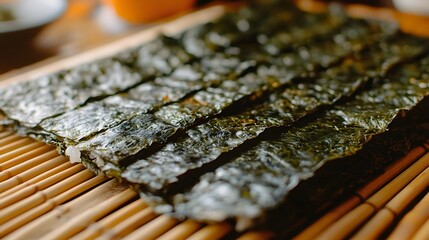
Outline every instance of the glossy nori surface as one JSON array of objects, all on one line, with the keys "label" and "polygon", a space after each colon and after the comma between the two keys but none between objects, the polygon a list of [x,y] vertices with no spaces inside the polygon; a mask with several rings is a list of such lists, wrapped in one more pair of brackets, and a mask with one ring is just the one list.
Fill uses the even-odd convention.
[{"label": "glossy nori surface", "polygon": [[133,72],[127,67],[114,60],[104,60],[80,66],[71,70],[65,71],[49,76],[19,84],[14,85],[1,91],[0,99],[1,109],[9,118],[17,121],[24,126],[34,127],[44,119],[73,109],[82,105],[90,99],[114,94],[124,90],[135,85],[141,81],[141,77]]},{"label": "glossy nori surface", "polygon": [[[360,24],[356,24],[356,31],[350,31],[347,27],[333,36],[337,39],[341,37],[341,44],[332,45],[326,43],[330,43],[333,39],[327,39],[321,42],[320,47],[310,47],[306,48],[305,58],[301,57],[303,52],[292,52],[286,56],[293,61],[287,65],[278,63],[272,68],[267,70],[266,66],[261,66],[260,71],[257,70],[257,74],[251,73],[233,80],[224,80],[218,87],[210,87],[205,90],[197,92],[196,94],[179,102],[165,106],[154,112],[154,116],[158,119],[172,126],[173,131],[171,133],[188,128],[194,124],[220,113],[225,109],[233,105],[236,107],[246,103],[250,103],[261,96],[290,83],[292,79],[306,75],[306,70],[298,71],[303,62],[310,64],[315,67],[325,64],[331,64],[353,53],[362,49],[362,45],[366,45],[364,39],[368,39],[368,44],[371,40],[365,35],[374,30],[366,24],[360,21]],[[143,138],[130,143],[130,148],[135,149],[129,152],[129,156],[112,157],[108,154],[101,156],[97,154],[99,164],[102,161],[112,163],[118,167],[121,157],[126,158],[141,152],[147,148],[153,143],[162,144],[162,141],[147,141]],[[93,139],[90,139],[74,147],[84,152],[84,156],[89,156],[90,151],[94,158],[95,152],[99,152],[96,144],[91,143]],[[328,54],[328,51],[331,55],[331,60],[327,61],[322,57],[318,57],[323,53]],[[114,146],[116,138],[112,138],[110,145]],[[84,143],[92,147],[82,147]],[[115,131],[109,128],[106,132]],[[102,153],[109,153],[107,150]],[[139,149],[139,151],[133,151]]]},{"label": "glossy nori surface", "polygon": [[10,119],[17,121],[21,127],[35,127],[45,119],[59,115],[82,106],[89,102],[104,98],[127,90],[141,83],[162,75],[169,74],[178,67],[189,61],[194,57],[185,52],[178,41],[167,37],[161,37],[138,48],[129,50],[106,59],[99,60],[92,63],[84,64],[68,70],[64,70],[42,78],[14,85],[8,88],[0,90],[0,104],[2,112]]},{"label": "glossy nori surface", "polygon": [[[131,182],[140,184],[150,191],[160,191],[165,192],[169,190],[171,185],[175,183],[180,183],[180,179],[193,177],[195,170],[215,161],[222,153],[228,152],[247,141],[256,137],[265,130],[269,128],[286,126],[313,112],[322,106],[329,106],[344,97],[352,94],[372,78],[384,76],[386,71],[394,67],[401,59],[396,56],[401,56],[402,60],[412,58],[423,51],[424,47],[405,36],[400,36],[390,41],[387,48],[384,43],[369,48],[353,57],[347,58],[338,66],[329,69],[313,80],[309,80],[289,86],[284,90],[270,95],[267,101],[260,104],[249,107],[240,113],[211,119],[208,122],[187,130],[185,135],[168,144],[157,152],[128,166],[121,176]],[[408,41],[401,38],[405,37]],[[390,54],[394,51],[395,55]]]},{"label": "glossy nori surface", "polygon": [[[195,185],[187,192],[174,195],[169,200],[174,206],[174,210],[178,216],[185,216],[202,220],[220,220],[231,217],[236,218],[252,219],[263,216],[264,212],[280,205],[297,185],[305,180],[313,177],[324,165],[340,163],[355,155],[367,145],[371,139],[384,133],[390,128],[394,128],[392,123],[404,117],[406,112],[412,109],[429,96],[429,79],[426,71],[429,56],[417,64],[418,72],[408,65],[383,78],[381,83],[375,83],[374,88],[362,92],[353,99],[324,112],[317,118],[299,126],[292,126],[280,134],[265,136],[257,144],[214,171],[203,175]],[[416,130],[416,126],[412,123],[407,125],[397,124],[396,128],[408,128]],[[374,160],[363,158],[355,159],[364,166]],[[428,138],[429,134],[427,130],[419,133]],[[318,197],[330,198],[319,194]],[[428,114],[422,117],[428,119]],[[355,173],[357,178],[360,173]],[[318,200],[323,203],[323,198]],[[427,109],[427,103],[423,107]]]},{"label": "glossy nori surface", "polygon": [[106,98],[102,100],[90,103],[80,108],[65,113],[56,117],[46,119],[39,124],[40,127],[43,131],[51,133],[66,141],[68,145],[77,143],[82,140],[114,126],[136,115],[151,112],[167,104],[178,101],[189,94],[212,85],[220,83],[222,77],[218,74],[213,73],[210,75],[203,76],[199,67],[193,67],[190,65],[185,65],[178,67],[169,77],[159,77],[152,81],[144,83],[124,93],[117,94]]},{"label": "glossy nori surface", "polygon": [[183,33],[180,38],[186,50],[196,56],[203,56],[217,51],[236,52],[242,51],[244,46],[249,45],[254,52],[257,49],[271,55],[282,52],[282,50],[293,47],[294,44],[301,43],[314,38],[328,35],[347,20],[343,11],[339,9],[335,9],[331,14],[324,13],[318,14],[311,14],[300,10],[290,3],[284,1],[280,3],[275,1],[271,3],[257,4],[252,6],[242,8],[237,12],[233,12],[226,15],[215,22],[192,29]]}]

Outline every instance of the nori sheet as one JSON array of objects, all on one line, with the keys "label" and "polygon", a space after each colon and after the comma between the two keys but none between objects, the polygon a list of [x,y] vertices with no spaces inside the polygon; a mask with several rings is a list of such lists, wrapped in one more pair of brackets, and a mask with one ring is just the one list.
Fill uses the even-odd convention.
[{"label": "nori sheet", "polygon": [[[206,90],[197,92],[196,94],[182,101],[165,106],[154,112],[157,121],[155,125],[160,121],[171,125],[169,131],[172,135],[177,132],[214,115],[221,113],[224,109],[234,107],[241,106],[245,103],[253,102],[261,96],[273,91],[286,84],[290,83],[292,79],[303,76],[303,71],[295,71],[300,66],[303,61],[301,57],[302,53],[296,52],[288,54],[288,57],[293,60],[293,64],[283,65],[277,64],[277,69],[281,69],[281,73],[290,71],[287,75],[283,75],[278,72],[272,70],[266,71],[263,65],[261,69],[266,72],[250,73],[235,80],[225,80],[217,87],[210,87]],[[128,135],[136,134],[132,132],[122,132],[122,136],[108,135],[110,143],[104,143],[99,147],[100,141],[98,137],[81,142],[75,146],[67,146],[81,151],[83,160],[86,161],[97,158],[98,166],[104,170],[116,175],[121,161],[142,152],[154,143],[158,146],[163,141],[148,141],[142,137],[139,141],[136,137],[134,142],[129,142],[129,148],[134,150],[133,151],[121,148],[120,151],[115,150],[116,140],[124,138]],[[361,24],[356,24],[356,31],[351,31],[346,28],[334,35],[334,38],[341,38],[343,44],[325,44],[325,42],[330,43],[333,39],[327,39],[321,42],[320,47],[310,47],[306,48],[306,62],[315,66],[326,63],[325,58],[320,57],[321,53],[332,54],[335,59],[331,64],[357,51],[361,50],[361,45],[367,44],[371,43],[372,39],[367,37],[368,33],[375,30],[363,22],[358,22]],[[119,133],[114,127],[103,132],[101,136],[106,136],[111,133]],[[112,163],[107,166],[101,165],[102,161]],[[111,146],[111,151],[105,148],[105,146]],[[355,44],[359,40],[359,48]],[[311,58],[314,53],[318,57]],[[123,125],[130,124],[124,121]],[[118,128],[124,128],[121,124]],[[115,165],[115,169],[109,169]]]},{"label": "nori sheet", "polygon": [[[173,211],[175,216],[207,221],[219,221],[229,218],[235,218],[239,228],[245,228],[255,221],[263,219],[267,212],[283,218],[281,223],[294,225],[302,211],[310,216],[315,214],[321,205],[325,207],[331,203],[342,193],[346,192],[366,173],[375,171],[388,162],[409,150],[418,138],[421,141],[429,137],[429,128],[421,128],[415,120],[419,119],[426,124],[429,119],[428,109],[429,81],[428,75],[429,55],[421,61],[406,66],[376,81],[372,89],[363,91],[350,101],[334,106],[313,120],[284,129],[279,133],[266,134],[244,152],[238,153],[226,164],[202,176],[191,189],[169,196],[164,196],[169,204],[160,206],[157,210],[163,212]],[[157,201],[161,199],[146,192],[145,186],[141,190],[141,196]],[[409,111],[418,111],[418,115],[407,117]],[[386,151],[378,146],[384,142],[390,144],[384,144]],[[305,184],[305,188],[300,186],[305,180],[312,184]],[[297,195],[293,195],[294,188],[299,188]],[[327,173],[317,181],[312,179]],[[379,145],[373,144],[375,138]],[[286,204],[282,212],[282,204]]]},{"label": "nori sheet", "polygon": [[383,42],[368,49],[356,56],[345,59],[341,65],[329,69],[313,80],[308,80],[289,86],[284,90],[271,94],[266,102],[248,107],[240,113],[214,118],[205,123],[192,128],[186,131],[185,135],[181,136],[151,155],[141,159],[127,167],[121,176],[130,182],[139,184],[148,191],[165,193],[176,184],[180,185],[184,179],[195,177],[195,171],[200,171],[208,164],[212,164],[222,154],[230,151],[247,141],[256,137],[269,128],[287,126],[312,113],[321,107],[331,105],[343,98],[351,95],[372,78],[384,76],[386,71],[392,68],[398,63],[422,53],[424,47],[413,38],[402,35],[389,41],[387,45]]},{"label": "nori sheet", "polygon": [[[182,49],[180,54],[180,43],[176,40],[165,37],[161,37],[156,40],[145,44],[137,49],[128,50],[112,57],[81,65],[68,70],[64,70],[38,79],[16,84],[4,89],[0,89],[0,104],[2,113],[10,120],[15,121],[12,125],[17,124],[23,127],[35,128],[44,119],[56,116],[84,105],[89,102],[98,100],[127,90],[145,81],[153,80],[155,76],[163,74],[170,74],[173,68],[189,61],[193,58]],[[138,56],[132,58],[130,53]],[[159,66],[162,61],[164,66]]]},{"label": "nori sheet", "polygon": [[[241,8],[238,12],[234,11],[226,14],[217,21],[191,29],[180,35],[179,38],[186,50],[190,53],[196,56],[204,56],[214,52],[227,52],[232,53],[240,50],[245,45],[251,45],[252,50],[263,51],[272,55],[275,47],[276,54],[286,48],[290,48],[295,44],[299,42],[304,42],[310,39],[330,34],[335,29],[340,26],[348,19],[343,10],[338,8],[329,13],[321,13],[317,14],[304,12],[289,2],[284,1],[281,3],[272,3],[256,4]],[[266,46],[270,46],[271,51],[267,51]]]}]

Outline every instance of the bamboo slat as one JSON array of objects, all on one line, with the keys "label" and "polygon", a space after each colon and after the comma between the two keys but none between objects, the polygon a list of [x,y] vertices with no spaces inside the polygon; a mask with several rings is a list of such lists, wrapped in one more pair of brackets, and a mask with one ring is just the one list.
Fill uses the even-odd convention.
[{"label": "bamboo slat", "polygon": [[429,193],[427,193],[425,197],[408,213],[406,214],[392,232],[389,237],[389,239],[395,240],[410,239],[422,226],[429,218]]},{"label": "bamboo slat", "polygon": [[25,153],[20,153],[19,156],[15,156],[15,157],[4,162],[0,164],[0,171],[4,171],[4,170],[12,167],[29,160],[45,153],[49,151],[52,147],[47,145],[42,145],[42,146],[31,150]]},{"label": "bamboo slat", "polygon": [[384,173],[356,192],[357,195],[364,199],[367,199],[384,185],[395,177],[402,172],[418,159],[422,157],[426,152],[426,151],[423,147],[419,146],[410,151],[411,152],[401,159],[397,161],[387,169],[385,173]]},{"label": "bamboo slat", "polygon": [[70,239],[94,239],[99,236],[108,231],[114,227],[132,216],[138,212],[140,212],[147,208],[147,206],[144,202],[138,199],[133,202],[129,204],[108,216],[101,220],[93,223],[87,227],[84,231],[78,234]]},{"label": "bamboo slat", "polygon": [[19,139],[10,143],[4,145],[0,143],[0,151],[0,155],[7,153],[21,147],[25,147],[27,144],[34,143],[35,141],[35,140],[27,138],[23,138],[19,137],[22,139]]},{"label": "bamboo slat", "polygon": [[159,215],[154,212],[151,208],[147,208],[142,211],[137,213],[129,218],[125,220],[110,230],[105,232],[100,238],[101,239],[110,239],[111,237],[122,238],[126,236],[147,223],[159,216]]},{"label": "bamboo slat", "polygon": [[141,211],[126,219],[111,229],[106,231],[101,235],[99,239],[109,239],[113,237],[118,238],[122,238],[126,236],[134,231],[143,225],[151,221],[157,217],[158,215],[150,208],[145,208],[145,209]]},{"label": "bamboo slat", "polygon": [[132,240],[136,239],[147,240],[151,240],[155,239],[163,234],[174,226],[179,222],[178,220],[173,218],[166,215],[162,215],[141,227],[129,235],[124,238],[124,240]]},{"label": "bamboo slat", "polygon": [[24,138],[14,133],[15,134],[9,135],[8,135],[5,137],[1,139],[0,140],[0,149],[5,146],[11,143],[24,139]]},{"label": "bamboo slat", "polygon": [[6,237],[9,239],[45,239],[45,236],[54,230],[66,224],[80,214],[98,206],[112,197],[129,188],[115,181],[111,180],[97,186],[86,193],[70,201],[55,208],[48,213],[22,227],[19,231],[14,232]]},{"label": "bamboo slat", "polygon": [[388,167],[384,173],[377,177],[372,181],[356,192],[356,196],[353,196],[337,207],[323,216],[296,236],[293,238],[298,240],[313,239],[320,233],[329,227],[333,223],[355,207],[370,196],[379,189],[396,176],[403,171],[408,167],[426,152],[423,147],[419,146],[410,151],[406,156],[399,160],[394,162],[391,166]]},{"label": "bamboo slat", "polygon": [[[4,208],[30,196],[51,186],[71,176],[76,174],[84,169],[82,165],[76,165],[52,176],[35,184],[26,187],[7,196],[1,199],[0,200],[0,209]],[[87,176],[90,173],[86,173]]]},{"label": "bamboo slat", "polygon": [[102,203],[96,207],[84,212],[62,226],[46,235],[46,239],[67,239],[80,232],[85,229],[85,227],[89,225],[93,222],[101,218],[133,198],[136,197],[136,192],[130,189],[128,189]]},{"label": "bamboo slat", "polygon": [[61,159],[65,159],[65,158],[61,156],[57,156],[59,155],[53,151],[43,154],[38,156],[8,169],[6,169],[0,173],[0,181],[3,181],[26,171],[50,159],[55,158]]},{"label": "bamboo slat", "polygon": [[[22,182],[18,185],[11,188],[1,193],[0,194],[0,199],[21,190],[22,189],[33,184],[41,181],[56,174],[65,170],[73,166],[68,162],[66,162],[56,167],[49,169],[49,170],[42,173],[31,179],[26,182],[22,180],[21,180]],[[6,184],[5,188],[7,188],[9,184],[8,185],[7,181],[15,179],[10,179],[0,184],[0,188],[1,187]],[[24,179],[20,177],[19,179],[20,179]]]},{"label": "bamboo slat", "polygon": [[18,202],[3,209],[0,213],[0,224],[3,224],[8,221],[39,205],[45,202],[63,192],[89,179],[95,175],[88,170],[84,170],[70,177],[68,181],[62,181],[58,183],[43,190],[37,192],[21,201]]},{"label": "bamboo slat", "polygon": [[5,162],[15,157],[21,156],[26,153],[36,149],[40,147],[46,146],[47,145],[41,142],[33,142],[33,143],[25,145],[16,149],[3,154],[0,157],[2,162]]},{"label": "bamboo slat", "polygon": [[4,138],[14,134],[14,132],[10,131],[6,131],[0,127],[0,140],[2,140]]},{"label": "bamboo slat", "polygon": [[184,240],[186,239],[194,233],[198,231],[203,225],[204,224],[191,220],[186,220],[173,228],[158,238],[158,240]]},{"label": "bamboo slat", "polygon": [[0,237],[4,236],[10,233],[20,227],[39,217],[44,214],[81,193],[84,192],[98,184],[102,183],[106,179],[99,176],[97,176],[82,183],[75,186],[53,198],[48,200],[42,204],[9,221],[5,224],[0,227]]},{"label": "bamboo slat", "polygon": [[403,172],[397,177],[363,203],[349,212],[344,216],[318,235],[317,239],[341,239],[345,238],[351,234],[367,220],[372,216],[401,190],[419,174],[425,170],[429,165],[429,153],[426,153],[425,155]]},{"label": "bamboo slat", "polygon": [[206,226],[188,238],[188,240],[198,240],[202,239],[209,240],[214,240],[222,238],[232,230],[232,226],[226,223],[222,223],[220,224],[215,224]]},{"label": "bamboo slat", "polygon": [[273,237],[273,233],[268,231],[262,231],[258,232],[250,232],[243,235],[238,238],[238,240],[267,240],[272,238]]},{"label": "bamboo slat", "polygon": [[417,232],[412,238],[414,240],[425,240],[429,239],[429,218],[426,222]]},{"label": "bamboo slat", "polygon": [[[54,158],[46,161],[30,169],[19,174],[15,175],[8,179],[3,182],[0,187],[0,191],[1,193],[14,187],[19,185],[20,184],[25,185],[29,185],[26,182],[35,177],[39,176],[44,173],[51,170],[58,166],[62,164],[64,164],[64,159],[61,157],[56,157]],[[71,167],[71,163],[67,165]],[[14,175],[10,173],[9,173],[9,175]]]},{"label": "bamboo slat", "polygon": [[382,210],[377,213],[370,221],[365,224],[353,238],[358,239],[375,239],[379,237],[386,230],[391,226],[398,215],[402,214],[406,207],[417,197],[425,190],[429,188],[429,168],[426,168],[423,172],[418,175],[415,179],[389,201]]}]

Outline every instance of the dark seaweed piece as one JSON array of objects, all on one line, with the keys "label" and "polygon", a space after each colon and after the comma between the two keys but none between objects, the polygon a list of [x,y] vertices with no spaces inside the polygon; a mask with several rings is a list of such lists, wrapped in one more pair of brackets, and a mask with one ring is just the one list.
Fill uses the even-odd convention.
[{"label": "dark seaweed piece", "polygon": [[243,47],[268,54],[278,53],[285,49],[289,49],[295,44],[299,44],[311,39],[329,34],[344,23],[348,19],[341,10],[330,13],[322,13],[318,14],[301,11],[292,4],[285,2],[281,4],[257,4],[253,6],[241,8],[238,12],[228,13],[215,22],[185,31],[179,38],[186,50],[190,53],[196,56],[203,56],[218,51],[223,51],[233,53],[237,51],[240,52]]},{"label": "dark seaweed piece", "polygon": [[[136,115],[154,111],[167,104],[178,101],[188,95],[211,86],[219,85],[225,77],[225,75],[233,79],[243,73],[240,73],[253,65],[251,63],[241,62],[236,58],[232,57],[228,57],[222,54],[217,54],[209,58],[203,58],[202,63],[196,63],[181,66],[175,69],[171,75],[167,77],[159,77],[154,80],[142,84],[124,93],[117,94],[106,98],[102,100],[90,103],[80,108],[65,113],[58,116],[45,119],[39,125],[39,130],[35,129],[26,129],[20,126],[19,131],[25,134],[30,134],[39,139],[49,138],[48,142],[58,144],[62,149],[67,145],[73,145],[80,141],[92,136],[99,132],[115,126],[124,121],[131,118]],[[204,75],[203,72],[210,72]]]},{"label": "dark seaweed piece", "polygon": [[400,62],[396,55],[391,56],[391,49],[396,49],[396,53],[406,59],[411,58],[423,50],[420,44],[412,47],[406,46],[402,38],[397,38],[389,43],[389,48],[374,46],[354,58],[348,58],[339,66],[327,70],[324,74],[313,81],[304,81],[298,84],[289,86],[282,92],[271,94],[268,101],[249,108],[240,113],[211,119],[206,123],[187,130],[185,135],[170,143],[155,153],[128,166],[121,176],[131,182],[143,185],[149,191],[154,192],[161,191],[165,193],[176,183],[191,176],[195,177],[194,170],[202,168],[207,164],[212,164],[223,153],[228,152],[247,141],[256,137],[268,128],[286,126],[313,112],[322,106],[331,105],[343,97],[352,95],[359,87],[363,85],[372,77],[382,77],[387,70],[395,66],[392,57],[397,59],[396,63]]},{"label": "dark seaweed piece", "polygon": [[[326,200],[332,201],[339,194],[337,190],[346,191],[353,179],[343,182],[339,181],[338,176],[341,172],[333,172],[335,164],[340,165],[348,162],[357,164],[362,171],[374,171],[382,165],[386,154],[392,160],[388,150],[380,154],[379,148],[367,155],[360,150],[371,146],[370,140],[386,134],[395,134],[395,130],[402,129],[420,134],[420,139],[429,137],[428,129],[422,130],[414,123],[403,120],[407,112],[416,108],[427,109],[428,105],[429,85],[427,71],[429,56],[422,61],[417,63],[424,74],[414,73],[412,68],[406,67],[383,79],[386,83],[377,83],[373,89],[363,91],[352,100],[326,111],[319,118],[297,126],[293,126],[279,135],[267,135],[258,143],[213,172],[203,175],[191,190],[171,196],[171,206],[160,206],[159,211],[166,211],[174,209],[175,215],[206,221],[218,221],[228,218],[237,218],[241,227],[247,227],[253,221],[263,217],[269,209],[279,208],[288,199],[300,199],[306,202],[317,201],[316,207],[307,205],[299,205],[299,201],[291,204],[296,208],[287,208],[289,212],[280,212],[281,216],[296,216],[303,207],[313,210],[317,209],[317,204],[328,204]],[[325,193],[306,184],[305,196],[289,196],[300,183],[307,179],[311,179],[326,166],[330,167],[331,182],[312,181],[313,185],[323,188]],[[410,145],[394,145],[399,149],[393,149],[389,152],[402,153]],[[349,177],[354,176],[354,180],[359,179],[359,171],[349,170]],[[426,110],[422,110],[423,118],[427,121],[429,117]],[[331,191],[322,184],[333,184],[335,180],[336,188],[330,185]],[[330,196],[333,190],[337,191],[335,196]],[[142,196],[146,195],[143,187]],[[402,143],[405,139],[402,132]],[[422,106],[417,105],[424,102]]]},{"label": "dark seaweed piece", "polygon": [[[290,73],[273,76],[272,69],[264,74],[248,74],[235,80],[225,80],[217,87],[198,92],[194,95],[177,103],[162,107],[154,113],[157,119],[171,125],[174,131],[185,129],[202,120],[220,113],[229,107],[235,106],[239,106],[246,102],[253,102],[263,95],[274,91],[280,87],[291,82],[292,79],[303,73],[301,71],[295,72],[294,69],[299,67],[302,63],[299,52],[295,57],[291,53],[292,64],[285,66],[282,72],[288,72],[287,69],[290,69]],[[70,148],[81,150],[84,161],[93,159],[97,156],[97,164],[107,172],[111,166],[116,166],[112,173],[119,170],[120,161],[139,153],[148,148],[154,142],[143,139],[133,142],[131,148],[135,150],[140,148],[140,151],[123,151],[124,155],[118,156],[119,155],[112,156],[116,151],[110,152],[106,149],[98,150],[97,142],[93,143],[91,138]],[[337,61],[352,53],[356,50],[353,44],[347,44],[354,42],[358,39],[367,38],[365,31],[356,31],[355,34],[344,35],[344,40],[342,45],[321,44],[321,47],[329,48],[324,52],[339,53],[336,57]],[[319,57],[309,58],[305,60],[317,67],[317,61],[324,59]],[[322,52],[318,47],[307,48],[313,51],[318,55]],[[108,167],[101,165],[102,161],[111,163]],[[112,146],[116,144],[113,136],[110,141]],[[335,50],[335,48],[346,49],[343,51]],[[106,132],[112,131],[117,132],[113,129],[108,129]],[[154,140],[158,145],[163,142]],[[306,54],[312,55],[311,51]],[[328,38],[327,42],[332,41]],[[366,24],[361,26],[365,28]]]},{"label": "dark seaweed piece", "polygon": [[195,59],[195,56],[186,52],[177,39],[165,36],[161,36],[156,39],[148,43],[136,48],[122,52],[112,58],[125,64],[134,70],[145,76],[149,75],[152,76],[158,76],[167,75],[173,72],[178,67]]},{"label": "dark seaweed piece", "polygon": [[132,89],[127,92],[108,97],[100,101],[90,103],[80,108],[65,113],[56,117],[46,119],[39,124],[41,129],[46,132],[56,135],[64,141],[66,145],[75,144],[80,141],[99,132],[117,125],[123,121],[129,119],[138,114],[143,114],[159,108],[166,104],[177,101],[181,99],[192,92],[220,82],[220,77],[215,75],[203,77],[199,70],[194,68],[189,65],[185,65],[176,69],[170,77],[159,77],[153,81],[144,83]]},{"label": "dark seaweed piece", "polygon": [[17,121],[23,127],[34,127],[46,118],[53,117],[81,106],[90,101],[102,98],[122,92],[154,77],[172,73],[172,71],[187,62],[191,61],[194,57],[185,52],[176,39],[165,37],[161,37],[155,40],[135,49],[125,51],[110,58],[79,66],[69,70],[65,70],[42,78],[15,85],[1,91],[0,100],[1,111],[10,119]]},{"label": "dark seaweed piece", "polygon": [[141,81],[141,77],[137,74],[133,73],[128,67],[122,65],[118,62],[111,60],[103,60],[96,62],[80,66],[71,70],[65,71],[49,76],[11,86],[1,92],[0,99],[1,110],[6,114],[8,118],[18,121],[22,126],[34,127],[44,119],[73,109],[83,104],[92,98],[97,98],[114,94],[136,85]]}]

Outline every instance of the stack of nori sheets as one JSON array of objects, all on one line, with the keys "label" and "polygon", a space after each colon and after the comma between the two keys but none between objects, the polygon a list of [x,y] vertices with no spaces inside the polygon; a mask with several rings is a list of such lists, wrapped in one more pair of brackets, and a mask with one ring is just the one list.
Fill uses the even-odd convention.
[{"label": "stack of nori sheets", "polygon": [[358,186],[393,160],[405,154],[411,147],[429,136],[429,65],[429,40],[403,34],[390,24],[348,18],[338,8],[326,13],[306,13],[289,4],[275,2],[262,5],[250,4],[237,12],[228,13],[215,22],[192,28],[176,36],[163,37],[108,58],[0,90],[0,107],[6,118],[1,122],[21,133],[57,146],[60,152],[98,173],[121,178],[132,184],[144,198],[155,206],[156,211],[203,221],[233,220],[240,230],[270,222],[270,226],[290,233],[308,219],[331,206],[337,199]]}]

